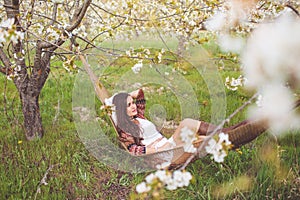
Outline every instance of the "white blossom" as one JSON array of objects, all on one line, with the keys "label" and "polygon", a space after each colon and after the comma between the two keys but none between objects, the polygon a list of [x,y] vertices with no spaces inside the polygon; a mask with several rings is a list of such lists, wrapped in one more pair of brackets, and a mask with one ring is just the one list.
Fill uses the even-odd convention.
[{"label": "white blossom", "polygon": [[162,55],[163,54],[159,52],[157,57],[158,59],[158,63],[161,63]]},{"label": "white blossom", "polygon": [[60,36],[53,28],[49,27],[50,28],[47,28],[46,32],[48,33],[48,37],[51,39],[57,40],[61,37]]},{"label": "white blossom", "polygon": [[219,140],[217,143],[215,139],[211,138],[208,143],[209,144],[205,147],[205,151],[206,149],[207,153],[212,154],[215,161],[218,162],[223,162],[225,157],[226,157],[227,153],[226,152],[223,148],[223,146],[227,146],[231,145],[231,141],[230,143],[228,134],[220,133],[219,136]]},{"label": "white blossom", "polygon": [[64,3],[64,0],[51,0],[53,4],[54,3],[60,4]]},{"label": "white blossom", "polygon": [[0,27],[3,28],[12,29],[12,27],[14,23],[14,18],[8,18],[8,19],[3,21],[0,23]]},{"label": "white blossom", "polygon": [[24,32],[16,31],[15,34],[17,35],[18,39],[23,40],[25,36]]},{"label": "white blossom", "polygon": [[263,97],[261,94],[259,94],[256,100],[256,102],[255,102],[258,107],[262,107]]},{"label": "white blossom", "polygon": [[136,190],[138,193],[142,193],[147,192],[151,190],[151,187],[146,185],[146,183],[144,182],[142,182],[136,186]]},{"label": "white blossom", "polygon": [[219,134],[219,142],[221,143],[225,142],[225,145],[229,146],[231,143],[229,140],[229,135],[222,132]]},{"label": "white blossom", "polygon": [[13,69],[16,70],[18,72],[22,71],[21,70],[21,66],[19,65],[18,65]]},{"label": "white blossom", "polygon": [[225,86],[229,89],[233,91],[237,91],[235,90],[239,89],[237,88],[245,85],[243,84],[247,82],[247,79],[241,75],[236,79],[232,77],[231,79],[231,81],[229,77],[226,77],[225,82]]},{"label": "white blossom", "polygon": [[135,74],[139,73],[141,69],[143,66],[143,65],[142,61],[140,61],[131,68],[132,70]]},{"label": "white blossom", "polygon": [[157,176],[152,173],[150,174],[147,176],[146,176],[145,180],[147,181],[145,182],[151,184],[156,177]]},{"label": "white blossom", "polygon": [[192,20],[187,23],[191,26],[195,26],[196,24],[197,23],[193,20]]},{"label": "white blossom", "polygon": [[3,31],[3,33],[1,30],[0,28],[0,46],[2,42],[3,43],[6,42],[6,32]]},{"label": "white blossom", "polygon": [[171,162],[170,162],[166,161],[168,162],[164,162],[160,164],[158,164],[156,165],[156,169],[164,169],[171,165]]},{"label": "white blossom", "polygon": [[195,153],[197,149],[193,146],[193,141],[197,140],[196,139],[195,133],[189,129],[186,126],[182,128],[181,131],[180,135],[183,142],[184,142],[184,146],[183,147],[185,152],[194,153]]}]

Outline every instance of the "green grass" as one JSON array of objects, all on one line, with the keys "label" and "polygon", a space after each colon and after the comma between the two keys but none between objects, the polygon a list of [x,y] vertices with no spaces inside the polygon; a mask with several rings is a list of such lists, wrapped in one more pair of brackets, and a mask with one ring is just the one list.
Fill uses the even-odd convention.
[{"label": "green grass", "polygon": [[[72,91],[76,75],[65,74],[61,69],[54,68],[40,96],[40,105],[45,131],[45,135],[42,139],[29,142],[25,140],[22,124],[22,112],[17,92],[11,81],[6,81],[4,77],[0,75],[0,105],[6,105],[0,107],[1,118],[0,141],[1,156],[0,173],[0,199],[107,199],[136,198],[135,191],[135,185],[141,182],[148,173],[134,174],[121,172],[109,167],[91,155],[80,140],[74,124],[72,110]],[[239,152],[231,151],[223,164],[214,163],[209,156],[196,161],[188,166],[187,170],[191,172],[194,178],[190,186],[174,191],[162,191],[161,199],[298,199],[300,194],[299,166],[300,150],[300,134],[294,132],[280,138],[276,142],[270,134],[265,134],[253,142],[241,148]],[[166,87],[162,93],[158,95],[160,84],[147,82],[144,86],[148,87],[147,100],[147,109],[159,104],[166,109],[166,120],[174,120],[178,122],[182,116],[182,112],[179,107],[178,93],[173,92],[182,85],[174,80],[171,80],[172,76],[163,76],[165,72],[172,73],[172,67],[169,62],[157,66],[157,70],[148,76],[164,77],[163,82],[171,81],[173,90]],[[100,78],[112,92],[117,88],[134,89],[132,83],[124,84],[120,78],[124,77],[126,73],[131,73],[132,62],[127,60],[115,61],[113,66],[102,68],[97,65],[98,60],[90,57],[90,62],[98,74]],[[211,121],[211,104],[210,95],[205,82],[197,70],[190,67],[187,74],[179,74],[185,78],[195,92],[196,98],[200,105],[197,117],[207,121]],[[233,92],[226,89],[226,115],[228,115],[245,102],[251,95],[244,91]],[[223,82],[227,76],[236,77],[241,73],[235,69],[236,65],[229,61],[223,70],[218,71]],[[245,112],[241,112],[229,122],[232,124],[245,119]],[[113,141],[114,134],[109,124],[104,129]],[[101,103],[97,102],[97,115],[101,117],[103,113],[98,109]],[[40,184],[44,176],[46,184]],[[248,187],[241,187],[244,183]],[[160,75],[155,74],[158,70]],[[138,79],[134,81],[144,81]],[[116,83],[120,83],[119,87]]]}]

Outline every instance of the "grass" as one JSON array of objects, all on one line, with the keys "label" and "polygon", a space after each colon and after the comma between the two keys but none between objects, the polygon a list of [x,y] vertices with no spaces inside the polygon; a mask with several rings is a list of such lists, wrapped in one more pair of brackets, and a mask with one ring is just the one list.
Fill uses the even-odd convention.
[{"label": "grass", "polygon": [[[45,131],[45,135],[42,139],[29,142],[25,140],[22,124],[22,112],[17,92],[12,83],[1,76],[0,78],[1,104],[0,112],[1,116],[0,143],[1,154],[0,175],[0,199],[123,199],[138,198],[135,193],[135,185],[141,182],[148,173],[134,174],[121,172],[107,166],[102,162],[93,157],[85,147],[79,137],[75,126],[72,111],[72,91],[76,76],[67,74],[60,69],[54,68],[40,96],[40,105]],[[175,191],[162,191],[161,199],[296,199],[300,197],[300,176],[299,172],[300,142],[300,135],[296,132],[292,132],[276,140],[269,134],[263,135],[255,141],[241,148],[239,152],[231,151],[223,164],[214,163],[209,156],[195,162],[186,169],[191,172],[194,178],[189,186]],[[166,120],[174,120],[178,122],[183,115],[183,111],[179,109],[181,93],[173,92],[181,86],[179,82],[169,79],[173,76],[163,76],[167,73],[172,73],[172,66],[167,63],[157,66],[157,71],[150,71],[149,77],[165,77],[162,79],[152,80],[137,79],[132,82],[123,82],[122,77],[130,76],[132,63],[125,61],[119,61],[109,68],[102,68],[97,65],[97,61],[91,58],[89,61],[98,73],[101,79],[111,91],[121,88],[135,89],[134,82],[145,83],[148,89],[146,94],[148,112],[152,107],[154,112],[159,113],[161,107],[154,107],[159,104],[165,109]],[[199,110],[194,113],[197,117],[207,121],[212,120],[210,94],[205,82],[197,70],[190,68],[187,74],[180,72],[178,77],[184,77],[195,93],[195,97],[200,104]],[[244,91],[240,90],[236,92],[226,90],[226,116],[232,112],[246,101],[252,95]],[[223,82],[227,76],[236,77],[240,74],[231,63],[226,63],[225,69],[218,71]],[[230,122],[234,123],[245,118],[245,112],[241,112]],[[105,130],[113,140],[112,130],[107,123]],[[97,115],[101,117],[100,103],[96,102]],[[168,81],[172,82],[172,87],[165,85]],[[162,84],[164,88],[160,94]],[[160,75],[155,74],[158,70]]]}]

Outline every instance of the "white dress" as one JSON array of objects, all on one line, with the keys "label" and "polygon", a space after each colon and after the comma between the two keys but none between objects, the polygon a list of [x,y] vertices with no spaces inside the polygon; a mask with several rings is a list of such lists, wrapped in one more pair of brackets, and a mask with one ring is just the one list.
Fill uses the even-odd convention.
[{"label": "white dress", "polygon": [[143,138],[142,142],[146,147],[152,144],[156,141],[159,140],[159,142],[155,143],[154,147],[157,149],[158,148],[166,144],[166,143],[170,143],[170,144],[173,148],[176,144],[174,142],[173,138],[168,139],[165,137],[159,132],[157,130],[154,124],[150,121],[145,119],[137,118],[136,118],[139,122],[143,134]]}]

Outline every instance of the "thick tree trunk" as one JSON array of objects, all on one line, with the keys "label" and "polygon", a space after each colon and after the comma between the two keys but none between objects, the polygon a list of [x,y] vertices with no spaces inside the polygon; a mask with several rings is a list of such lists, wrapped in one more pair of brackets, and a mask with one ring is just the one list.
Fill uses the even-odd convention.
[{"label": "thick tree trunk", "polygon": [[25,135],[28,140],[32,140],[34,139],[43,137],[44,132],[42,124],[42,120],[39,107],[39,96],[42,89],[48,77],[50,70],[50,60],[49,62],[50,55],[40,62],[42,64],[38,67],[45,69],[43,70],[32,70],[32,74],[30,75],[23,73],[17,78],[13,80],[19,92],[20,98],[22,104],[22,108],[24,119],[24,123]]},{"label": "thick tree trunk", "polygon": [[33,92],[25,93],[27,94],[23,93],[20,94],[21,98],[23,115],[24,115],[24,121],[25,133],[26,137],[28,140],[32,140],[36,138],[40,138],[43,136],[44,132],[42,124],[42,119],[40,113],[39,105],[38,98],[39,100],[39,95],[31,95],[35,92],[31,91]]}]

